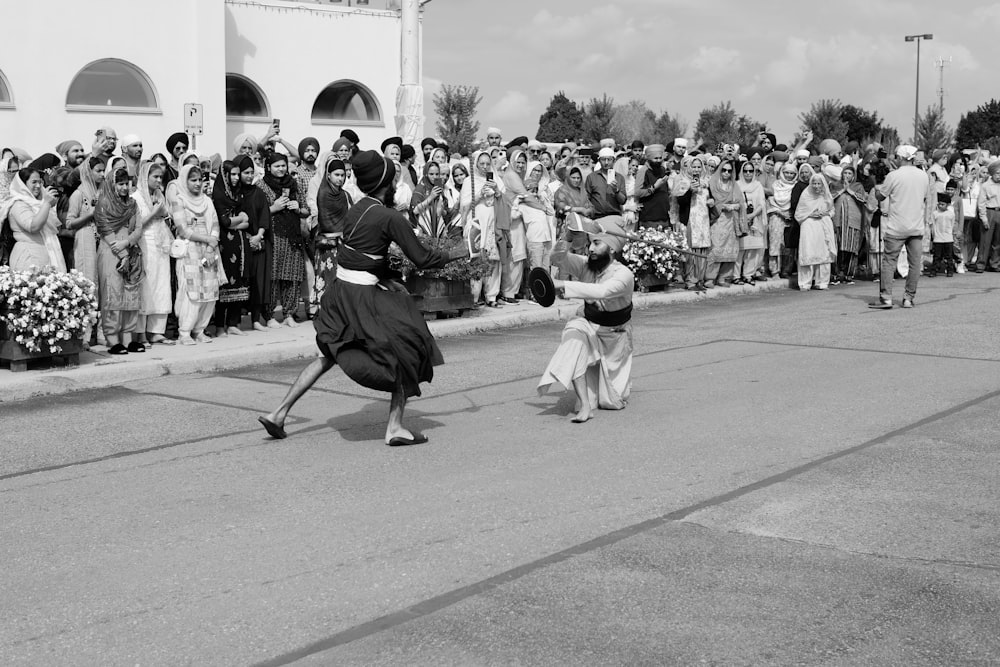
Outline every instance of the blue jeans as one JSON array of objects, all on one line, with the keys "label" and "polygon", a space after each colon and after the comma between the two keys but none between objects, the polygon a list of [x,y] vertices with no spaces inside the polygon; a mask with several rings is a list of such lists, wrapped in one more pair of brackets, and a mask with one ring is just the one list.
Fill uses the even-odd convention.
[{"label": "blue jeans", "polygon": [[919,276],[922,269],[923,252],[922,247],[922,235],[903,238],[884,237],[883,242],[884,251],[881,266],[881,296],[891,298],[893,281],[899,255],[902,248],[906,246],[909,269],[905,282],[904,297],[912,300],[915,295]]}]

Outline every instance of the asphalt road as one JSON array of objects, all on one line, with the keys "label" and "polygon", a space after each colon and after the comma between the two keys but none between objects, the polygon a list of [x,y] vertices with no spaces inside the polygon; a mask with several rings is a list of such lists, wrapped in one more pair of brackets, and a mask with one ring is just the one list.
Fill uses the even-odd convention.
[{"label": "asphalt road", "polygon": [[381,445],[387,401],[332,372],[294,409],[287,441],[268,440],[253,418],[280,399],[301,363],[243,369],[223,375],[172,376],[115,388],[0,406],[0,593],[0,663],[7,665],[504,665],[823,664],[1000,665],[1000,362],[1000,276],[989,274],[923,280],[914,310],[871,311],[872,284],[807,293],[781,292],[637,312],[633,396],[623,412],[600,412],[588,425],[570,425],[571,398],[535,395],[536,380],[559,338],[561,323],[440,341],[447,363],[409,411],[412,426],[431,436],[427,445],[398,449]]}]

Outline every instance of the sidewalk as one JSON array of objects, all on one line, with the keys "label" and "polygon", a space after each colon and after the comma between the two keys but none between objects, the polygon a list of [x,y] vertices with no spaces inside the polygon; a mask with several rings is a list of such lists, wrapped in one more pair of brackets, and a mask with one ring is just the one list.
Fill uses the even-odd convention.
[{"label": "sidewalk", "polygon": [[[168,375],[215,372],[253,365],[261,365],[313,357],[317,354],[314,328],[309,321],[295,328],[284,327],[264,332],[249,331],[245,337],[232,336],[193,346],[150,346],[145,353],[119,356],[108,355],[103,347],[81,353],[79,367],[45,366],[42,361],[38,370],[13,373],[6,367],[0,369],[0,404],[36,397],[57,395],[82,390],[108,387]],[[548,309],[527,301],[497,309],[481,308],[462,317],[427,321],[431,331],[436,338],[467,335],[476,332],[516,327],[567,319],[576,314],[581,302],[574,300],[561,300]],[[713,289],[706,292],[690,292],[676,287],[667,292],[635,293],[634,304],[637,309],[757,292],[789,289],[787,280],[773,280],[756,284]]]}]

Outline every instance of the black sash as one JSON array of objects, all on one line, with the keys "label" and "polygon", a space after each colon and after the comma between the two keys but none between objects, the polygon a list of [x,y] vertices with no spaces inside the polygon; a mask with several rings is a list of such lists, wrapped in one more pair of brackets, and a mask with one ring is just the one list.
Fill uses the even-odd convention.
[{"label": "black sash", "polygon": [[601,311],[595,303],[585,302],[584,307],[584,315],[587,320],[599,326],[615,327],[624,325],[630,321],[633,305],[631,304],[622,309],[614,311]]}]

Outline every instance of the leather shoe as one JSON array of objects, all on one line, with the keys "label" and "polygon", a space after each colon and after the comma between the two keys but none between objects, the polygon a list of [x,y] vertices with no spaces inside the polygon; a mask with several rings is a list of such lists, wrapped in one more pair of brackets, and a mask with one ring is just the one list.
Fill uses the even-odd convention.
[{"label": "leather shoe", "polygon": [[284,439],[288,437],[282,426],[263,416],[259,416],[258,420],[264,427],[268,433],[272,437],[276,439]]}]

